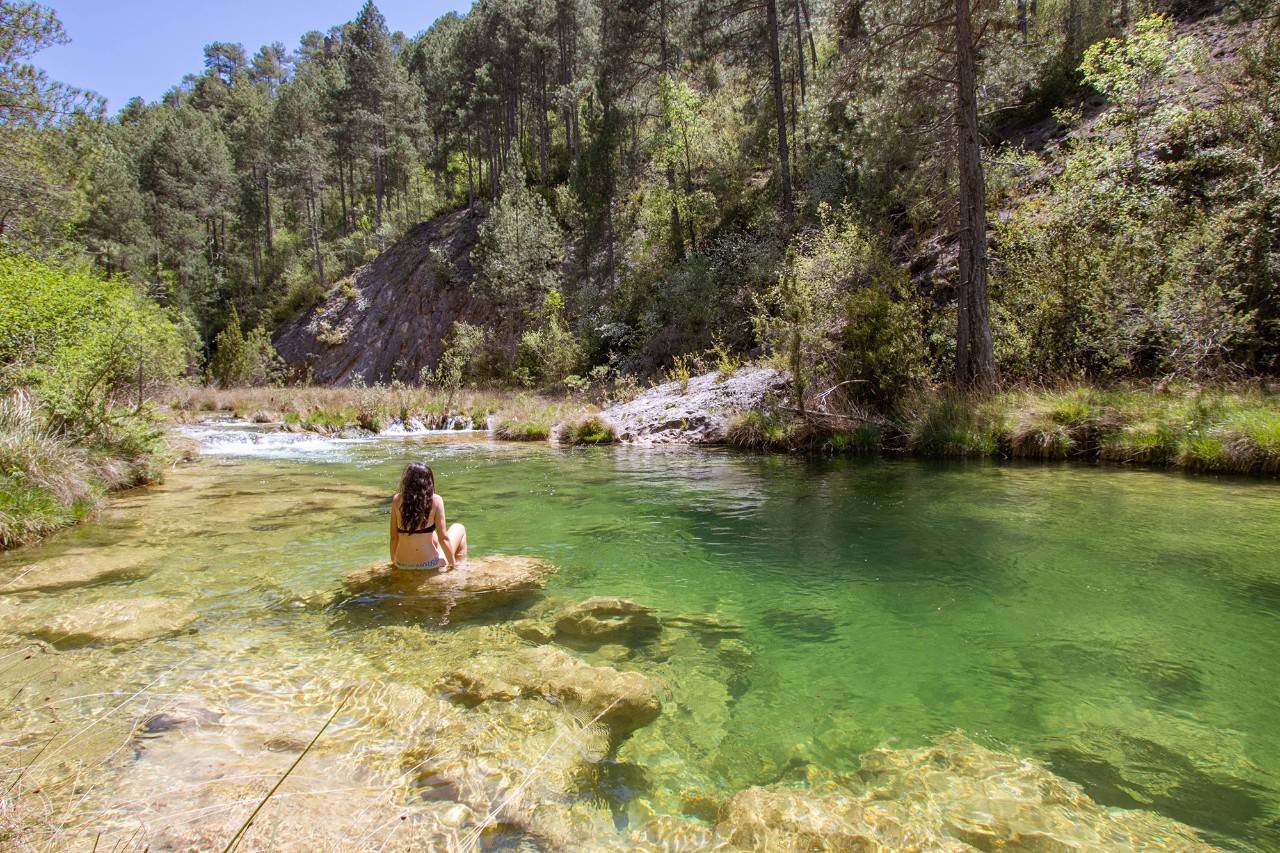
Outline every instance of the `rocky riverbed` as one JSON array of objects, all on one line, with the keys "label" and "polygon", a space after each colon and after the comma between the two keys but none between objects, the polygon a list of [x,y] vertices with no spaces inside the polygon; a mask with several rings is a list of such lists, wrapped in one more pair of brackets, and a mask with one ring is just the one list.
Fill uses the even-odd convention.
[{"label": "rocky riverbed", "polygon": [[[1056,851],[1213,850],[1191,829],[1152,813],[1102,808],[1079,788],[1032,761],[987,748],[956,732],[922,748],[872,750],[853,773],[836,773],[800,760],[777,767],[775,781],[726,795],[713,779],[701,786],[679,756],[717,745],[736,685],[751,677],[753,647],[738,624],[696,614],[664,614],[637,601],[609,596],[565,601],[542,592],[557,567],[542,559],[489,556],[444,573],[406,572],[375,563],[352,571],[319,607],[338,620],[394,608],[401,622],[366,633],[358,651],[373,664],[370,679],[336,679],[323,668],[229,669],[153,697],[139,712],[107,722],[102,743],[80,748],[82,761],[45,764],[36,757],[29,782],[8,798],[11,818],[34,787],[55,792],[75,779],[77,795],[38,799],[45,812],[24,817],[58,848],[103,841],[158,850],[217,849],[243,828],[243,850],[468,850],[494,847],[554,850],[965,850]],[[4,630],[52,644],[32,656],[56,661],[78,647],[121,649],[188,629],[195,618],[184,602],[142,597],[66,611],[55,618],[25,620],[10,594],[0,616]],[[31,566],[5,582],[23,592],[118,581],[129,562],[106,553],[104,574],[69,558]],[[674,753],[636,734],[688,714],[700,721]],[[672,778],[662,797],[600,797],[630,777]],[[377,676],[392,647],[420,668],[413,685]],[[59,677],[74,682],[90,675],[74,657]],[[23,710],[34,720],[58,713],[36,701]],[[86,824],[74,815],[88,804],[102,817]],[[243,824],[251,808],[266,802],[250,826]],[[96,773],[85,787],[86,765]]]}]

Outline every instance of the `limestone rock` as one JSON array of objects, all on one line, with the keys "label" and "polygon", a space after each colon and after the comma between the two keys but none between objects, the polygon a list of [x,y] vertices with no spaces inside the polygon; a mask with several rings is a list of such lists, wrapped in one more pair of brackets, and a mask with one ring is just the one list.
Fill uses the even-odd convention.
[{"label": "limestone rock", "polygon": [[399,570],[386,563],[371,564],[347,574],[346,585],[352,593],[371,595],[420,612],[427,616],[455,622],[474,618],[496,608],[531,597],[543,589],[555,567],[543,560],[520,556],[491,556],[464,561],[453,571],[433,571]]},{"label": "limestone rock", "polygon": [[540,645],[551,642],[555,636],[555,632],[553,628],[538,620],[532,619],[522,619],[511,623],[510,628],[518,637],[529,642]]},{"label": "limestone rock", "polygon": [[541,695],[563,704],[587,719],[597,718],[617,737],[623,737],[655,720],[661,712],[661,703],[654,684],[641,673],[588,665],[560,649],[547,645],[522,650],[512,655],[489,657],[447,677],[442,686],[463,704],[478,704],[492,699],[503,700],[514,691],[523,696]]},{"label": "limestone rock", "polygon": [[137,598],[105,601],[77,608],[36,622],[27,628],[26,632],[56,645],[69,646],[141,641],[178,632],[197,618],[185,602],[155,597]]},{"label": "limestone rock", "polygon": [[653,609],[624,598],[592,597],[568,609],[555,622],[556,633],[569,638],[594,642],[620,641],[640,641],[650,637],[660,629],[660,623]]},{"label": "limestone rock", "polygon": [[0,581],[0,594],[59,590],[95,584],[145,574],[142,565],[145,561],[145,556],[115,550],[99,552],[77,552],[46,560],[22,567],[8,581]]},{"label": "limestone rock", "polygon": [[606,409],[601,415],[616,426],[621,440],[642,443],[718,443],[724,440],[730,422],[735,415],[763,407],[767,398],[786,395],[789,379],[786,373],[769,368],[745,367],[725,379],[715,372],[688,379],[688,383],[670,382],[649,390],[630,401]]},{"label": "limestone rock", "polygon": [[877,749],[863,756],[861,771],[850,779],[821,781],[804,788],[752,787],[731,797],[718,813],[716,836],[734,849],[780,851],[827,849],[867,851],[928,850],[954,851],[1007,850],[1128,853],[1154,849],[1187,853],[1210,853],[1216,849],[1201,841],[1191,828],[1150,812],[1108,809],[1096,803],[1077,786],[1034,762],[984,748],[955,733],[926,748],[906,750]]},{"label": "limestone rock", "polygon": [[225,709],[207,705],[193,697],[181,697],[168,703],[164,708],[151,714],[142,721],[140,727],[140,734],[145,737],[153,737],[172,731],[216,724],[226,715]]}]

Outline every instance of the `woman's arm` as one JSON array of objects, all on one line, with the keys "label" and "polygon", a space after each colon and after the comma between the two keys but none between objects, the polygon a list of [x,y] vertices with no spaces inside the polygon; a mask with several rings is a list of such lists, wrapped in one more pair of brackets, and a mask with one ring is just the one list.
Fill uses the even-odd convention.
[{"label": "woman's arm", "polygon": [[398,493],[393,496],[390,517],[390,558],[392,563],[394,563],[396,555],[399,536],[399,531],[397,521],[397,514],[400,497]]},{"label": "woman's arm", "polygon": [[455,559],[454,548],[448,537],[448,528],[445,513],[443,498],[437,495],[436,499],[437,503],[436,508],[437,518],[436,525],[437,537],[449,569],[455,569]]}]

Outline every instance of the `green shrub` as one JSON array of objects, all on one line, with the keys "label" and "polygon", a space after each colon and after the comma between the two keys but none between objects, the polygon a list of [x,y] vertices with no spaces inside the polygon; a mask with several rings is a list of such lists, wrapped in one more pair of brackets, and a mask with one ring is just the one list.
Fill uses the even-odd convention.
[{"label": "green shrub", "polygon": [[540,421],[509,419],[501,419],[494,428],[495,437],[502,440],[515,441],[545,441],[551,436],[551,424]]},{"label": "green shrub", "polygon": [[549,387],[562,384],[566,378],[578,370],[583,360],[582,347],[569,328],[564,316],[565,308],[564,300],[559,291],[552,289],[545,295],[539,327],[524,332],[520,339],[517,361],[517,372],[533,383]]},{"label": "green shrub", "polygon": [[617,433],[613,426],[598,415],[589,415],[583,417],[566,421],[560,424],[557,429],[557,437],[561,444],[570,445],[596,445],[611,444],[617,442]]},{"label": "green shrub", "polygon": [[187,369],[192,352],[190,326],[153,304],[123,281],[63,271],[23,256],[0,257],[0,394],[24,387],[35,391],[51,417],[53,427],[78,439],[92,440],[114,421],[141,413],[149,395],[173,383]]},{"label": "green shrub", "polygon": [[247,336],[243,334],[237,310],[232,306],[226,327],[215,337],[214,354],[209,366],[211,377],[223,387],[240,386],[257,386],[279,384],[285,375],[285,365],[275,349],[266,330],[259,327],[252,329]]},{"label": "green shrub", "polygon": [[994,404],[977,402],[973,399],[951,393],[945,393],[931,399],[916,402],[915,411],[909,415],[909,442],[911,451],[919,455],[945,457],[973,457],[994,455],[998,452],[1005,433],[1002,413]]},{"label": "green shrub", "polygon": [[96,509],[104,491],[87,451],[51,429],[30,397],[23,394],[14,394],[0,400],[0,550],[24,544],[81,519]]},{"label": "green shrub", "polygon": [[788,421],[776,410],[751,410],[734,417],[731,421],[726,432],[726,443],[730,446],[752,451],[784,451],[790,449],[789,441],[790,430]]},{"label": "green shrub", "polygon": [[887,271],[883,277],[893,283],[888,286],[874,284],[854,290],[845,301],[845,324],[838,361],[840,376],[859,380],[857,395],[889,407],[926,377],[925,348],[922,329],[918,321],[919,307],[907,295],[905,271],[898,271],[896,282]]}]

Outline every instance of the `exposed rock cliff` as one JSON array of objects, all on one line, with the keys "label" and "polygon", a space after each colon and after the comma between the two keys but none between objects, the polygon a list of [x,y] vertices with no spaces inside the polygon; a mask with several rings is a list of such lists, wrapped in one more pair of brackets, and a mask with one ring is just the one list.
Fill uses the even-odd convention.
[{"label": "exposed rock cliff", "polygon": [[360,379],[367,383],[416,380],[423,368],[434,367],[454,321],[484,319],[469,287],[473,276],[469,253],[475,244],[479,219],[463,209],[416,226],[407,236],[335,286],[317,306],[282,325],[273,338],[276,347],[290,367],[320,384],[348,385]]}]

